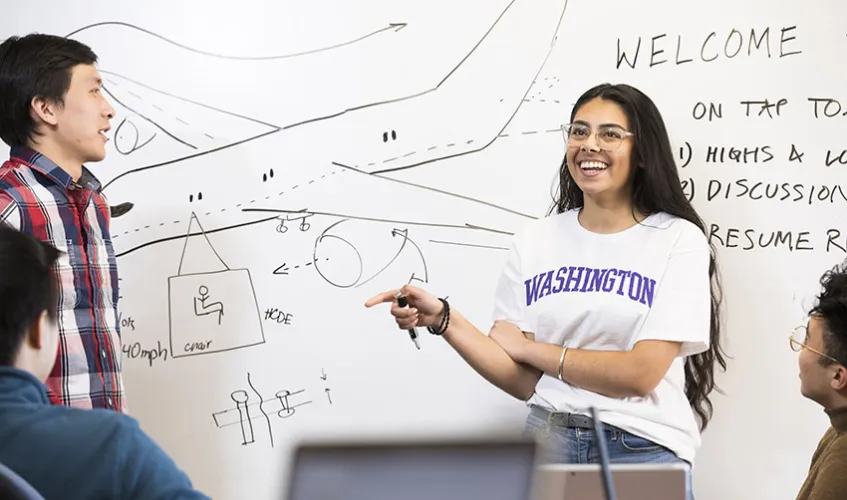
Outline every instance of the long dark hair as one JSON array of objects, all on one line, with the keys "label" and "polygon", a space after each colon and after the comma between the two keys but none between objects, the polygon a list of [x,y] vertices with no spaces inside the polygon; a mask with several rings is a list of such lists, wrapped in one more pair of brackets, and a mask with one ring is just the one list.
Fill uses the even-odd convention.
[{"label": "long dark hair", "polygon": [[[601,84],[585,92],[574,105],[571,116],[571,123],[582,105],[596,98],[617,103],[626,115],[635,140],[631,161],[634,172],[632,197],[634,218],[636,210],[643,214],[664,212],[691,222],[707,235],[705,225],[683,192],[669,138],[661,113],[650,98],[634,87],[622,84],[617,85]],[[705,429],[713,413],[713,405],[708,395],[716,388],[714,376],[715,362],[726,370],[726,356],[720,344],[721,319],[720,308],[722,293],[714,246],[710,243],[711,252],[709,270],[711,290],[710,346],[708,350],[688,358],[685,364],[685,391],[688,401],[699,418],[701,431]],[[560,213],[584,206],[584,194],[570,175],[566,155],[560,167],[558,190],[549,213]]]}]

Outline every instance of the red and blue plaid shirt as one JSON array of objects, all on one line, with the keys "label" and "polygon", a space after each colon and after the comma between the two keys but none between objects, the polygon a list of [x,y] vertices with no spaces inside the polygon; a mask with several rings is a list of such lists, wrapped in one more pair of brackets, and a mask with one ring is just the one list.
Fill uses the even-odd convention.
[{"label": "red and blue plaid shirt", "polygon": [[53,403],[84,408],[102,408],[126,411],[126,405],[120,368],[121,356],[118,311],[118,284],[117,263],[109,229],[110,221],[109,207],[102,192],[100,183],[86,167],[78,181],[42,154],[25,147],[12,147],[9,160],[0,167],[0,220],[53,245],[63,252],[54,268],[59,289],[57,318],[60,335],[57,361],[46,383]]}]

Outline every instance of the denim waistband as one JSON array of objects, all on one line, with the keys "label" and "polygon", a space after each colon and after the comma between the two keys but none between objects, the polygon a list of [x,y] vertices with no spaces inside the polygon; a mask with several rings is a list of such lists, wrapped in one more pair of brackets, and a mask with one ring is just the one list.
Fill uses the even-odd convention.
[{"label": "denim waistband", "polygon": [[[585,429],[588,430],[594,430],[594,419],[589,416],[576,413],[560,412],[551,411],[536,405],[532,405],[530,410],[532,414],[541,419],[546,421],[549,425],[560,427]],[[608,424],[601,423],[601,428],[605,430],[616,430],[620,432],[626,432],[619,428]]]}]

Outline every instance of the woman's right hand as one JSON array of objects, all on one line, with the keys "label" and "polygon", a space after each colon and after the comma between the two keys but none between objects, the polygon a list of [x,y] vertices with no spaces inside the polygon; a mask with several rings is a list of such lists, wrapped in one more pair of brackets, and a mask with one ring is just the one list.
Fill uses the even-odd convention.
[{"label": "woman's right hand", "polygon": [[443,304],[439,299],[423,289],[409,285],[405,285],[399,291],[399,295],[406,298],[409,307],[400,307],[397,300],[398,290],[387,291],[373,297],[366,302],[365,306],[369,308],[382,303],[392,303],[390,313],[394,316],[399,328],[404,330],[416,327],[438,327],[442,322]]}]

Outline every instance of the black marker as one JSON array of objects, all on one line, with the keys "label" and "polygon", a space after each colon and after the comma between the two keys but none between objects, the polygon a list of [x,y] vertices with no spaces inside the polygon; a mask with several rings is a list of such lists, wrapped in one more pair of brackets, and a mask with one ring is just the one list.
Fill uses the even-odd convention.
[{"label": "black marker", "polygon": [[[415,328],[409,328],[408,331],[411,338],[418,350],[420,349],[419,343],[417,339],[417,334]],[[401,307],[407,307],[408,303],[407,299],[403,296],[399,295],[399,291],[396,297],[398,301],[398,305]]]}]

